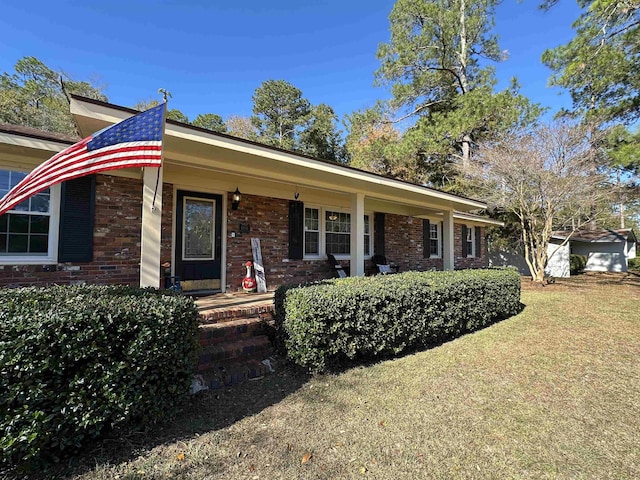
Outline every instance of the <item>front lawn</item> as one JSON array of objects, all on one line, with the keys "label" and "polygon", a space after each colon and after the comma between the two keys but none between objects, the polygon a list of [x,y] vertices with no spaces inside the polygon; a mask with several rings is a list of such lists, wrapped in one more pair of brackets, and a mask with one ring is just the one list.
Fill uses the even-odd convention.
[{"label": "front lawn", "polygon": [[105,442],[83,460],[85,473],[76,473],[75,479],[156,479],[175,478],[212,479],[471,478],[640,478],[640,288],[636,277],[580,277],[538,289],[523,284],[524,311],[515,317],[421,353],[350,370],[342,374],[311,377],[282,368],[277,374],[227,391],[203,393],[174,424],[147,434]]}]

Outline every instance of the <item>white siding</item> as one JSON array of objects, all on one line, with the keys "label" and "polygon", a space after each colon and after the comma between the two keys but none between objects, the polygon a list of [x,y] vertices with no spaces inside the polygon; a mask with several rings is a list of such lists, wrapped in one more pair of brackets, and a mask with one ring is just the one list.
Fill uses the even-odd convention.
[{"label": "white siding", "polygon": [[607,271],[612,272],[627,272],[627,263],[625,255],[625,242],[604,242],[582,243],[574,242],[572,245],[573,253],[587,256],[587,262],[584,271],[601,272]]},{"label": "white siding", "polygon": [[557,244],[549,243],[547,248],[548,260],[547,267],[545,271],[546,274],[557,278],[570,277],[570,249],[568,243],[561,247]]}]

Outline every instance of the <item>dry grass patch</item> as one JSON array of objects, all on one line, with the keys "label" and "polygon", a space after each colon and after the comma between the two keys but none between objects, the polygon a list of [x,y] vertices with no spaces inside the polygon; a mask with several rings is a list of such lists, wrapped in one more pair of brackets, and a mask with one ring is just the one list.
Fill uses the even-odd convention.
[{"label": "dry grass patch", "polygon": [[230,391],[204,393],[178,423],[157,431],[156,447],[144,447],[125,460],[115,460],[112,453],[90,470],[72,477],[78,479],[206,479],[466,478],[640,478],[640,340],[639,287],[630,282],[594,282],[574,288],[570,282],[559,282],[543,289],[526,288],[522,299],[527,308],[518,316],[424,352],[333,375],[309,377],[288,370]]}]

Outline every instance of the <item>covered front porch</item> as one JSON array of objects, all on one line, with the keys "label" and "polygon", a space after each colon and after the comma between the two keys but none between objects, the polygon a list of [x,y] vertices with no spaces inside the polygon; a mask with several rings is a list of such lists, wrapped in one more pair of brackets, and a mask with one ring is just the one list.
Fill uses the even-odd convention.
[{"label": "covered front porch", "polygon": [[[172,121],[167,121],[164,144],[164,159],[162,168],[123,172],[143,182],[140,285],[157,287],[163,283],[158,265],[169,262],[172,275],[197,280],[198,272],[207,271],[207,285],[222,292],[234,290],[242,277],[244,263],[252,258],[250,238],[261,238],[268,286],[270,276],[281,284],[289,277],[294,280],[321,275],[328,252],[351,265],[350,275],[364,276],[367,262],[372,255],[402,256],[409,268],[434,268],[452,270],[456,267],[456,234],[454,223],[468,212],[486,208],[484,203],[386,177]],[[71,111],[84,136],[133,115],[133,110],[75,96],[71,100]],[[186,220],[188,208],[195,206],[210,211],[211,247],[189,257]],[[429,231],[421,238],[423,221],[432,226],[435,245],[430,264],[416,260],[427,248]],[[482,219],[461,218],[472,224],[482,225]],[[234,191],[241,194],[240,201],[234,201]],[[405,249],[414,249],[410,256]],[[411,235],[401,236],[411,229]]]}]

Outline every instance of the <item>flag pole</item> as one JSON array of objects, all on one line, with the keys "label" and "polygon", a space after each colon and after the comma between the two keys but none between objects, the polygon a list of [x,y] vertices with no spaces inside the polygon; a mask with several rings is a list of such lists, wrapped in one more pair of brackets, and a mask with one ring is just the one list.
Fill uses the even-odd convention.
[{"label": "flag pole", "polygon": [[160,167],[158,167],[157,173],[156,184],[153,198],[151,208],[151,212],[156,210],[155,203],[159,186],[160,174],[160,169],[162,168],[164,159],[164,137],[166,125],[166,119],[168,98],[171,98],[171,93],[165,89],[159,88],[157,93],[162,93],[163,97],[164,108],[163,113],[162,140],[163,147],[161,151],[161,158]]}]

